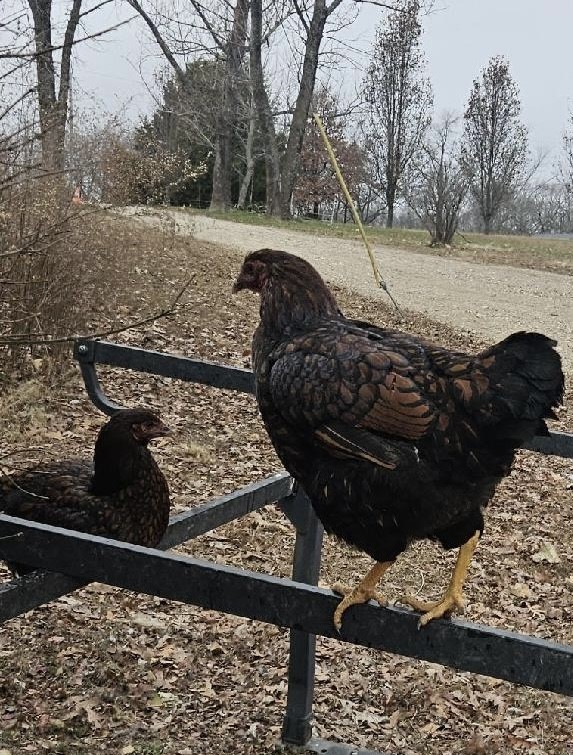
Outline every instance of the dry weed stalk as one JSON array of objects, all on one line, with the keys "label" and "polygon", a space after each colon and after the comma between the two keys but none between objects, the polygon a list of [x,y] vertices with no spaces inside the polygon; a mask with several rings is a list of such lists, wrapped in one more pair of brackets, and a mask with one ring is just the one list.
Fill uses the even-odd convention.
[{"label": "dry weed stalk", "polygon": [[[90,267],[88,258],[90,223],[86,212],[72,207],[69,200],[69,191],[60,180],[39,178],[31,174],[0,193],[0,336],[13,337],[18,334],[33,339],[48,333],[55,336],[82,328],[85,309],[82,297],[82,284]],[[19,344],[5,350],[3,357],[14,368],[21,367],[28,358],[44,354]],[[60,355],[55,346],[50,353],[54,358]]]}]

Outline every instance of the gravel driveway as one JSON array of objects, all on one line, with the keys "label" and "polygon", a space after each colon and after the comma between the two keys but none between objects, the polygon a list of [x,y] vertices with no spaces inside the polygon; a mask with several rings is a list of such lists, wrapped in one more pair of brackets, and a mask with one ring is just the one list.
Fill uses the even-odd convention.
[{"label": "gravel driveway", "polygon": [[[434,319],[477,334],[489,341],[499,340],[513,331],[524,330],[539,331],[557,339],[567,372],[573,372],[573,277],[535,270],[480,264],[428,255],[379,245],[374,249],[379,267],[394,296],[402,307],[426,314]],[[369,259],[362,242],[310,235],[302,232],[255,226],[166,210],[163,215],[143,209],[140,215],[134,207],[134,214],[152,224],[173,220],[177,232],[220,245],[241,254],[263,247],[282,249],[297,254],[312,263],[326,279],[370,297],[381,297],[387,301],[386,295],[375,287]]]}]

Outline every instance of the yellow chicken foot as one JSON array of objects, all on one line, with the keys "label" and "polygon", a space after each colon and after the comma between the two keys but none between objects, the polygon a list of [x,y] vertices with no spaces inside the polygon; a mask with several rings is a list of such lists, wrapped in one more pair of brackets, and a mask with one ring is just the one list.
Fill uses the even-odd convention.
[{"label": "yellow chicken foot", "polygon": [[351,590],[337,583],[334,587],[334,591],[341,593],[344,597],[337,607],[334,614],[334,624],[339,632],[342,625],[342,618],[344,613],[350,606],[365,603],[372,599],[374,599],[382,605],[386,602],[384,597],[376,591],[376,587],[379,580],[394,562],[390,561],[388,562],[377,562],[362,580],[358,586]]},{"label": "yellow chicken foot", "polygon": [[418,627],[424,626],[433,619],[442,617],[457,609],[463,610],[464,606],[463,591],[463,586],[467,576],[468,567],[480,537],[480,531],[476,532],[460,549],[452,577],[445,593],[439,601],[431,603],[421,601],[411,596],[404,596],[400,601],[423,613],[418,622]]}]

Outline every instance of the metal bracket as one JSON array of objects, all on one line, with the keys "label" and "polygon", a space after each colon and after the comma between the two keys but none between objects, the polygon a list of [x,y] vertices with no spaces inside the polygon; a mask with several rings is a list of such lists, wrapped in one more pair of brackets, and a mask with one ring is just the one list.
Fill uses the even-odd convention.
[{"label": "metal bracket", "polygon": [[79,364],[86,389],[89,397],[96,407],[109,416],[110,416],[124,407],[114,402],[107,397],[100,384],[95,367],[95,347],[97,342],[93,341],[87,341],[83,342],[76,342],[74,346],[74,356]]},{"label": "metal bracket", "polygon": [[123,407],[107,397],[99,382],[95,367],[96,363],[203,384],[218,388],[234,390],[252,394],[255,390],[254,374],[249,370],[221,365],[211,362],[127,346],[104,341],[90,340],[77,340],[74,345],[73,355],[79,364],[89,397],[96,406],[106,414],[111,415]]}]

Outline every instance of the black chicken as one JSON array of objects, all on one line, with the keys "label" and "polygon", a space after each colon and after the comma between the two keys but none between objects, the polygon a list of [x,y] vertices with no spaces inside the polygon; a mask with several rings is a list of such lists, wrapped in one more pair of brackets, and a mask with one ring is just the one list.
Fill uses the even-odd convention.
[{"label": "black chicken", "polygon": [[370,555],[377,562],[356,589],[346,592],[333,617],[339,629],[345,609],[373,598],[384,601],[375,591],[379,579],[414,539],[437,539],[445,549],[460,547],[455,570],[443,598],[429,605],[408,597],[402,600],[423,613],[420,625],[463,606],[462,590],[470,560],[484,528],[483,511],[501,478],[509,473],[516,449],[537,434],[548,432],[543,419],[554,416],[551,410],[562,400],[564,380],[555,342],[541,334],[520,332],[475,356],[452,351],[415,336],[346,318],[319,274],[306,261],[285,252],[264,249],[247,255],[233,290],[249,289],[260,294],[260,323],[254,334],[252,350],[259,408],[268,433],[286,469],[301,483],[326,530]]},{"label": "black chicken", "polygon": [[[169,434],[170,430],[155,413],[145,409],[127,409],[116,412],[100,431],[96,442],[93,464],[87,460],[76,459],[62,462],[42,465],[18,474],[0,477],[0,512],[27,519],[141,545],[152,547],[159,543],[168,525],[170,504],[168,484],[147,446],[152,439]],[[31,571],[30,567],[10,564],[11,568],[20,574]]]}]

